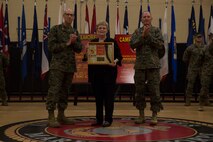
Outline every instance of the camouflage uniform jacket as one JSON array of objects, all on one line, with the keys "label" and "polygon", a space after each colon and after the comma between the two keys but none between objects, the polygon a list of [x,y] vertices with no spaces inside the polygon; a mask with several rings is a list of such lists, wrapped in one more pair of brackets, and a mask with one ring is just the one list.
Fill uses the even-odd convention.
[{"label": "camouflage uniform jacket", "polygon": [[1,51],[0,53],[0,72],[3,76],[3,70],[5,70],[9,64],[9,60],[6,56],[5,57]]},{"label": "camouflage uniform jacket", "polygon": [[205,47],[204,58],[204,59],[202,67],[202,74],[209,75],[213,75],[213,41],[210,45]]},{"label": "camouflage uniform jacket", "polygon": [[133,34],[130,41],[130,45],[133,50],[137,49],[136,50],[136,58],[135,69],[147,69],[156,68],[160,68],[160,58],[164,56],[165,50],[163,37],[160,29],[156,27],[151,26],[150,28],[150,32],[148,36],[144,38],[142,38],[142,35],[143,27],[136,30]]},{"label": "camouflage uniform jacket", "polygon": [[[76,72],[76,67],[75,52],[78,53],[80,53],[82,49],[82,45],[77,31],[71,27],[72,26],[67,27],[62,24],[58,25],[57,25],[51,28],[48,38],[48,47],[52,55],[52,59],[50,65],[50,69],[56,69],[65,72]],[[69,46],[66,45],[66,44],[70,37],[70,33],[71,35],[72,33],[76,33],[78,36],[78,37],[77,41]]]},{"label": "camouflage uniform jacket", "polygon": [[201,68],[203,62],[204,50],[204,45],[202,45],[199,47],[194,44],[193,44],[186,48],[185,52],[184,50],[183,61],[188,64],[188,74],[192,71],[199,71]]}]

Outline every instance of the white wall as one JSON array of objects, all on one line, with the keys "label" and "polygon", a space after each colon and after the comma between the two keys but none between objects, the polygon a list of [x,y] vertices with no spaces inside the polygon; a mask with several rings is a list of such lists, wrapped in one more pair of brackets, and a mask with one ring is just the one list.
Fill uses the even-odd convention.
[{"label": "white wall", "polygon": [[[191,13],[192,0],[174,0],[174,4],[176,20],[176,30],[177,42],[181,42],[185,43],[187,39],[188,31],[188,18],[190,17]],[[11,41],[17,41],[17,25],[18,27],[17,18],[19,16],[21,16],[22,10],[22,0],[8,0],[9,11],[9,21],[10,35]],[[140,4],[140,0],[128,0],[129,29],[129,33],[132,34],[137,27],[138,21]],[[158,26],[159,24],[159,18],[163,19],[165,7],[165,0],[149,0],[150,2],[151,11],[153,18],[153,25]],[[51,17],[51,26],[57,24],[58,19],[58,15],[60,0],[48,0],[48,16]],[[34,0],[25,0],[26,27],[31,29],[33,25],[33,14]],[[96,14],[97,22],[100,21],[105,20],[106,12],[106,0],[96,0]],[[81,8],[80,6],[81,0],[77,0],[78,10],[78,29],[80,32],[84,32],[85,6],[85,2],[83,2]],[[110,28],[111,36],[114,37],[115,22],[116,16],[116,0],[110,0]],[[38,25],[39,29],[43,28],[43,20],[44,14],[45,0],[37,0],[37,9]],[[205,31],[207,32],[208,23],[209,19],[210,9],[211,4],[213,4],[213,0],[203,0],[202,4],[203,6],[203,13],[205,20]],[[119,0],[119,5],[120,21],[121,33],[122,31],[124,14],[125,0]],[[194,3],[196,18],[197,29],[198,28],[199,16],[199,12],[200,0],[195,0],[195,5]],[[171,18],[171,0],[169,0],[168,11],[168,18],[167,22],[168,24],[168,31],[170,34]],[[94,2],[93,0],[88,0],[89,15],[90,19],[90,24],[92,19],[93,6]],[[65,0],[67,7],[74,9],[74,0]],[[27,30],[27,41],[30,41],[32,32],[31,30]],[[147,0],[143,0],[143,11],[147,9]],[[39,37],[42,42],[42,30],[40,30],[39,33],[40,37]],[[5,1],[1,0],[1,2],[5,3]],[[81,14],[81,19],[79,18]]]}]

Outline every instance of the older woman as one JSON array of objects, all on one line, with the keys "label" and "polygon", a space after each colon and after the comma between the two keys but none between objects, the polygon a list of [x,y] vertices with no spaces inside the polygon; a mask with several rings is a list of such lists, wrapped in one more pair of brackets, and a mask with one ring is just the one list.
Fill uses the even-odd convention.
[{"label": "older woman", "polygon": [[[93,126],[99,126],[108,127],[112,124],[113,120],[112,115],[113,117],[114,103],[114,92],[116,83],[117,73],[117,65],[121,66],[122,55],[118,46],[114,39],[107,37],[108,27],[108,23],[104,21],[102,21],[96,25],[97,38],[90,41],[93,42],[113,42],[114,44],[114,59],[115,59],[113,63],[109,65],[90,65],[88,66],[89,80],[90,81],[92,85],[92,89],[95,96],[96,104],[96,122],[91,125]],[[104,119],[103,109],[105,106],[105,117]]]}]

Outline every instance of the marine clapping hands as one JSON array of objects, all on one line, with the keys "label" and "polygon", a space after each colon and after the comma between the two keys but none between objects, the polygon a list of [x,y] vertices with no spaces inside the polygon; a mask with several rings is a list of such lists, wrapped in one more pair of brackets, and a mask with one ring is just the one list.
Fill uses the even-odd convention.
[{"label": "marine clapping hands", "polygon": [[144,28],[142,34],[142,38],[146,37],[149,33],[150,29],[150,26],[144,26]]},{"label": "marine clapping hands", "polygon": [[71,45],[71,44],[76,42],[78,35],[77,37],[76,33],[72,34],[70,34],[70,38],[67,43],[67,46]]}]

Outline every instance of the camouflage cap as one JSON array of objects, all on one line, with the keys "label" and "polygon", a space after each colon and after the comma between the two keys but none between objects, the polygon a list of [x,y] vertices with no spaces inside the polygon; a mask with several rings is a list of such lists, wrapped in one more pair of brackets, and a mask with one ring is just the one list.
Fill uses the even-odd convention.
[{"label": "camouflage cap", "polygon": [[194,38],[201,38],[203,35],[200,33],[198,32],[194,34]]}]

